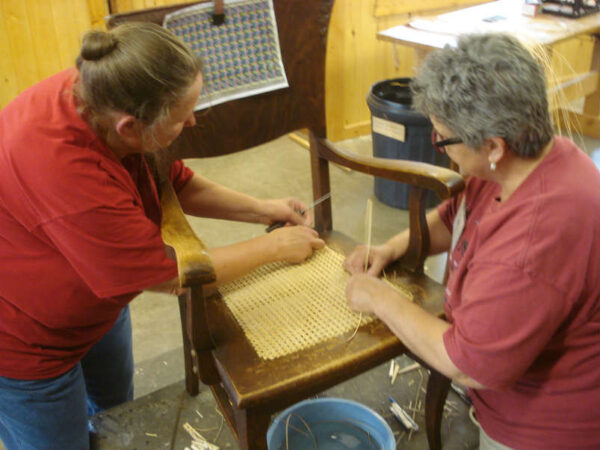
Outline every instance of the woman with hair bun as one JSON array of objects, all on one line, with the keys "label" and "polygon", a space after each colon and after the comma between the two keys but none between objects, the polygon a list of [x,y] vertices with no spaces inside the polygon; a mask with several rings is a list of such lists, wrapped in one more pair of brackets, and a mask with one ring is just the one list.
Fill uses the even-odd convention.
[{"label": "woman with hair bun", "polygon": [[[76,66],[53,76],[24,91],[0,112],[0,316],[0,438],[8,449],[89,449],[88,416],[133,398],[133,366],[128,303],[143,290],[178,293],[177,264],[166,256],[160,233],[160,202],[148,157],[169,146],[185,127],[195,126],[194,107],[202,88],[202,63],[179,39],[158,25],[132,22],[107,32],[91,31],[84,38]],[[325,244],[309,226],[313,218],[296,213],[307,206],[295,199],[259,200],[208,181],[176,160],[167,172],[186,214],[268,224],[281,220],[291,225],[245,242],[210,250],[219,284],[274,260],[300,262]]]},{"label": "woman with hair bun", "polygon": [[445,151],[467,178],[465,191],[427,214],[427,223],[430,235],[430,255],[449,251],[449,275],[445,290],[445,320],[433,316],[374,277],[388,264],[402,256],[408,245],[407,231],[370,250],[368,274],[362,274],[366,248],[359,246],[344,264],[353,275],[347,287],[347,300],[354,309],[377,314],[412,352],[441,373],[467,387],[480,425],[480,449],[600,449],[600,174],[590,158],[569,139],[553,135],[543,68],[516,38],[503,34],[462,35],[455,47],[448,46],[429,55],[412,84],[414,107],[430,118],[433,125],[432,142],[440,151]]}]

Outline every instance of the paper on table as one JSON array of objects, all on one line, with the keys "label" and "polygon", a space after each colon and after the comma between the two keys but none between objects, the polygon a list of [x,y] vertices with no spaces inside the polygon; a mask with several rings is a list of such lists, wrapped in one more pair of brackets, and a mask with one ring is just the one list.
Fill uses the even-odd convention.
[{"label": "paper on table", "polygon": [[526,40],[532,40],[539,43],[543,43],[551,39],[551,34],[565,31],[569,25],[563,20],[554,18],[550,20],[536,19],[525,16],[521,13],[522,0],[499,0],[497,1],[462,9],[430,18],[417,18],[409,23],[410,28],[419,31],[454,36],[470,33],[503,32],[515,34]]}]

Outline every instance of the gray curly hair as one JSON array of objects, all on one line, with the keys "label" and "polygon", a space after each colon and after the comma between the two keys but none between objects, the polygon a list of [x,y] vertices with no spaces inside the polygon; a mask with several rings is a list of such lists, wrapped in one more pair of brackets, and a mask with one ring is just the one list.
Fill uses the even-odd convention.
[{"label": "gray curly hair", "polygon": [[427,57],[419,73],[411,82],[414,108],[427,116],[433,116],[453,131],[470,147],[479,148],[486,139],[496,136],[504,139],[510,149],[515,155],[526,158],[533,158],[539,154],[552,137],[553,129],[549,113],[544,70],[528,50],[514,37],[501,33],[462,35],[455,47],[446,47],[431,54]]}]

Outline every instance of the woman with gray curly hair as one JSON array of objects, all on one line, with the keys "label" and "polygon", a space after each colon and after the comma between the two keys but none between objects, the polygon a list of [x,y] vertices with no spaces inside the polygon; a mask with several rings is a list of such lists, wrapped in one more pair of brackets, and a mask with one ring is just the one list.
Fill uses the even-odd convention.
[{"label": "woman with gray curly hair", "polygon": [[380,246],[370,248],[367,274],[362,273],[366,249],[361,245],[346,259],[345,266],[353,275],[346,288],[349,305],[357,311],[376,313],[414,354],[448,377],[468,387],[481,429],[479,446],[483,449],[600,449],[600,277],[600,174],[588,156],[566,137],[553,136],[543,69],[517,39],[504,34],[463,35],[455,47],[447,47],[431,54],[412,83],[414,107],[431,119],[433,146],[447,153],[467,178],[465,191],[428,213],[427,221],[431,239],[429,254],[449,251],[449,276],[445,292],[446,320],[436,318],[375,278],[385,266],[399,258],[407,249],[408,231],[399,234]]}]

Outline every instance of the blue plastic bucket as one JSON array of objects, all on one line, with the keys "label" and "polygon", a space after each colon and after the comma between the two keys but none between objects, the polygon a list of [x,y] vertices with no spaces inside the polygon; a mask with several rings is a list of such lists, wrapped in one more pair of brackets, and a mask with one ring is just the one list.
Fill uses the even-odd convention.
[{"label": "blue plastic bucket", "polygon": [[396,446],[392,431],[389,426],[381,416],[371,409],[357,402],[340,398],[321,398],[306,400],[292,406],[282,412],[274,419],[267,432],[268,450],[287,450],[286,441],[286,434],[288,438],[289,450],[309,450],[317,448],[321,450],[368,450],[372,449],[385,450],[395,450]]}]

